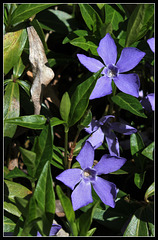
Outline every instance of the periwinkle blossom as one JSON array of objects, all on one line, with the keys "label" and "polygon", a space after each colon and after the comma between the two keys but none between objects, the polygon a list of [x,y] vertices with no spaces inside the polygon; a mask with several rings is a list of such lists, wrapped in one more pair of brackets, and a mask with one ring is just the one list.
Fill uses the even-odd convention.
[{"label": "periwinkle blossom", "polygon": [[147,96],[142,98],[140,101],[142,105],[142,107],[146,110],[150,112],[153,111],[155,111],[155,94],[153,93],[149,93],[151,94],[147,94]]},{"label": "periwinkle blossom", "polygon": [[102,174],[107,174],[115,171],[121,168],[125,163],[126,159],[121,157],[115,156],[111,156],[106,154],[102,156],[99,162],[93,167],[94,157],[94,149],[90,143],[87,141],[76,158],[76,160],[80,163],[81,169],[78,168],[68,169],[64,171],[59,175],[56,178],[73,190],[71,196],[72,204],[74,211],[93,202],[91,190],[91,185],[93,186],[94,190],[104,204],[108,205],[113,208],[115,207],[115,201],[117,194],[118,190],[115,184],[104,179],[98,176]]},{"label": "periwinkle blossom", "polygon": [[117,48],[115,43],[113,39],[109,33],[107,33],[104,38],[100,42],[97,51],[99,55],[103,60],[104,64],[98,60],[94,58],[88,57],[82,54],[76,54],[79,60],[88,70],[92,72],[96,72],[104,67],[102,72],[103,76],[98,79],[96,84],[90,96],[90,100],[91,99],[99,98],[108,95],[112,93],[112,80],[113,80],[118,89],[123,92],[137,97],[139,96],[139,92],[140,82],[138,75],[134,73],[121,74],[128,71],[134,68],[141,60],[145,55],[145,53],[136,48],[132,47],[125,47],[122,51],[119,59],[116,64],[117,56]]},{"label": "periwinkle blossom", "polygon": [[119,148],[119,144],[118,139],[115,134],[114,131],[121,133],[125,135],[129,135],[137,132],[137,131],[138,130],[133,127],[124,123],[118,122],[111,122],[112,119],[116,117],[112,115],[106,115],[108,116],[103,116],[99,121],[97,120],[92,119],[91,123],[90,123],[86,129],[84,130],[90,134],[92,133],[92,135],[86,140],[90,142],[95,149],[102,145],[105,136],[106,140],[110,154],[113,155],[120,156]]},{"label": "periwinkle blossom", "polygon": [[[57,234],[58,232],[62,227],[61,225],[56,224],[52,224],[52,226],[50,230],[49,236],[53,236]],[[42,237],[42,236],[38,231],[37,233],[37,237]]]},{"label": "periwinkle blossom", "polygon": [[155,38],[154,37],[149,39],[148,38],[147,42],[149,45],[151,50],[155,53]]}]

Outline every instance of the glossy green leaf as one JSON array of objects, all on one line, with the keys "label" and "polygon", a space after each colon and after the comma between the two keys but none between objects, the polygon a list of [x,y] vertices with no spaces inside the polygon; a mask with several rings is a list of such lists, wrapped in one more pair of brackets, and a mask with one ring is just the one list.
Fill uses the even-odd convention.
[{"label": "glossy green leaf", "polygon": [[153,24],[154,20],[154,4],[138,4],[132,13],[129,19],[127,27],[126,43],[126,47],[130,46],[132,44],[140,39],[146,34],[149,29],[149,27]]},{"label": "glossy green leaf", "polygon": [[154,154],[155,143],[153,142],[147,146],[142,152],[142,154],[151,160],[153,160]]},{"label": "glossy green leaf", "polygon": [[136,133],[134,133],[130,135],[130,140],[131,154],[133,155],[135,154],[144,148],[144,146],[145,146],[143,141],[142,138],[138,132]]},{"label": "glossy green leaf", "polygon": [[126,229],[123,236],[149,236],[149,234],[147,220],[145,212],[145,208],[144,207],[140,207],[140,208],[136,210],[136,211],[132,217],[131,220]]},{"label": "glossy green leaf", "polygon": [[21,4],[17,5],[17,7],[11,16],[11,23],[14,24],[25,20],[31,17],[41,11],[56,4],[36,4],[30,3],[32,4]]},{"label": "glossy green leaf", "polygon": [[20,57],[17,63],[14,65],[13,70],[13,78],[15,79],[19,78],[22,74],[25,68],[25,66],[22,61],[21,57]]},{"label": "glossy green leaf", "polygon": [[88,109],[84,114],[79,123],[77,127],[79,127],[77,128],[81,130],[84,129],[86,126],[87,128],[92,119],[92,113],[90,109]]},{"label": "glossy green leaf", "polygon": [[25,80],[25,81],[17,79],[16,81],[25,91],[30,98],[30,92],[31,86],[29,82]]},{"label": "glossy green leaf", "polygon": [[36,162],[36,153],[35,153],[32,151],[25,149],[21,147],[19,147],[19,149],[22,154],[23,161],[24,163],[27,167],[28,174],[32,177],[35,177],[36,169],[37,169]]},{"label": "glossy green leaf", "polygon": [[27,38],[26,28],[21,30],[13,32],[9,32],[4,35],[3,45],[4,59],[4,73],[7,74],[15,64],[17,64],[18,61],[21,55],[25,45]]},{"label": "glossy green leaf", "polygon": [[4,137],[5,136],[12,138],[14,136],[17,126],[16,124],[10,124],[6,122],[8,120],[11,118],[18,117],[20,112],[20,102],[19,91],[19,87],[17,83],[14,83],[13,81],[7,84],[6,89],[4,97],[4,118],[5,122],[4,120]]},{"label": "glossy green leaf", "polygon": [[63,44],[65,44],[72,41],[74,39],[79,37],[83,37],[88,36],[88,32],[85,30],[76,30],[74,31],[69,33],[68,36],[65,37],[62,43]]},{"label": "glossy green leaf", "polygon": [[12,218],[12,219],[8,217],[7,218],[4,214],[3,221],[3,231],[6,232],[13,232],[16,225],[17,220],[18,220],[17,216]]},{"label": "glossy green leaf", "polygon": [[16,205],[10,202],[4,201],[3,206],[4,210],[18,217],[20,217],[21,213],[16,206]]},{"label": "glossy green leaf", "polygon": [[80,120],[84,113],[87,107],[89,102],[89,98],[92,91],[100,74],[102,70],[102,69],[98,71],[98,72],[94,74],[86,80],[79,84],[76,88],[73,94],[72,93],[71,102],[71,107],[69,119],[69,126],[71,126],[75,124],[76,122]]},{"label": "glossy green leaf", "polygon": [[32,193],[29,189],[18,183],[6,180],[4,180],[4,193],[5,197],[7,197],[12,201],[14,202],[14,197],[18,197],[23,198]]},{"label": "glossy green leaf", "polygon": [[154,195],[155,193],[155,182],[153,182],[147,190],[146,190],[144,198],[146,202],[148,202],[148,198]]},{"label": "glossy green leaf", "polygon": [[147,117],[144,113],[144,111],[141,104],[138,99],[137,99],[131,95],[126,94],[121,92],[122,93],[119,93],[115,96],[114,96],[111,98],[113,102],[123,109],[124,109],[131,112],[132,113],[138,116],[145,118],[147,118]]},{"label": "glossy green leaf", "polygon": [[63,192],[60,186],[58,184],[56,187],[56,191],[59,199],[64,210],[65,214],[70,226],[71,231],[73,235],[74,236],[78,236],[77,227],[75,221],[75,213],[73,209],[72,204],[70,200]]},{"label": "glossy green leaf", "polygon": [[59,148],[54,145],[53,146],[53,153],[51,163],[52,165],[60,169],[64,169],[63,162],[64,162],[64,158],[62,153],[59,149]]},{"label": "glossy green leaf", "polygon": [[83,18],[87,26],[90,30],[94,32],[99,29],[99,28],[102,24],[102,21],[99,15],[94,9],[93,7],[92,7],[88,4],[79,4],[80,10]]},{"label": "glossy green leaf", "polygon": [[68,92],[65,92],[63,96],[62,97],[60,104],[60,114],[63,120],[67,123],[68,121],[70,111],[71,105],[71,103]]},{"label": "glossy green leaf", "polygon": [[20,177],[27,178],[31,180],[32,178],[26,174],[21,170],[18,168],[16,167],[8,173],[6,177],[7,177],[7,179],[11,178],[15,178]]},{"label": "glossy green leaf", "polygon": [[135,173],[134,178],[134,182],[136,186],[140,189],[141,189],[144,182],[145,177],[145,173],[147,172],[143,172],[141,173]]},{"label": "glossy green leaf", "polygon": [[31,151],[35,152],[36,154],[35,167],[36,165],[36,178],[39,178],[40,175],[43,169],[43,168],[47,161],[51,161],[53,152],[53,131],[51,126],[49,125],[51,124],[47,124],[43,129],[39,137],[36,137],[33,147]]},{"label": "glossy green leaf", "polygon": [[93,228],[88,231],[86,236],[92,236],[96,230],[98,228]]},{"label": "glossy green leaf", "polygon": [[95,209],[98,204],[97,202],[96,204],[89,209],[85,212],[81,214],[81,217],[80,215],[78,222],[79,220],[79,227],[80,231],[79,232],[79,236],[87,236],[88,232],[92,222]]},{"label": "glossy green leaf", "polygon": [[31,115],[27,116],[21,116],[16,118],[6,119],[5,123],[6,122],[7,123],[19,125],[19,126],[33,129],[43,129],[45,125],[47,118],[46,120],[45,116],[41,115]]},{"label": "glossy green leaf", "polygon": [[52,117],[50,120],[50,125],[53,126],[59,125],[65,123],[65,121],[61,120],[60,119],[56,117]]},{"label": "glossy green leaf", "polygon": [[118,30],[119,26],[119,23],[123,21],[123,18],[121,14],[117,11],[116,10],[113,6],[114,5],[106,4],[105,5],[105,13],[106,23],[111,23],[112,25],[113,30]]},{"label": "glossy green leaf", "polygon": [[79,37],[78,37],[70,41],[71,44],[77,47],[79,47],[84,50],[86,51],[90,50],[92,54],[98,56],[98,51],[97,53],[98,44],[97,46],[94,42],[94,37],[88,37],[90,36],[86,37],[83,36]]},{"label": "glossy green leaf", "polygon": [[52,223],[55,213],[55,195],[53,185],[52,175],[51,174],[50,163],[48,160],[45,164],[41,173],[34,192],[34,198],[36,199],[38,207],[39,207],[43,214],[45,214],[46,218],[46,223],[47,221],[48,226],[44,226],[45,225],[43,221],[43,229],[44,234],[48,236]]}]

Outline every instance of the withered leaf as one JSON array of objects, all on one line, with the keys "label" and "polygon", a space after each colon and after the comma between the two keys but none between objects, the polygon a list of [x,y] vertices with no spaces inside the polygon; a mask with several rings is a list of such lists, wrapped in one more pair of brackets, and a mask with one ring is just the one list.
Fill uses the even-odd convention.
[{"label": "withered leaf", "polygon": [[27,27],[27,28],[29,43],[29,59],[31,63],[32,67],[33,77],[33,83],[31,89],[31,95],[34,106],[34,114],[39,115],[40,113],[42,100],[43,98],[43,90],[45,86],[47,86],[54,77],[54,73],[52,69],[48,66],[47,67],[48,62],[44,49],[42,42],[33,26],[32,26]]}]

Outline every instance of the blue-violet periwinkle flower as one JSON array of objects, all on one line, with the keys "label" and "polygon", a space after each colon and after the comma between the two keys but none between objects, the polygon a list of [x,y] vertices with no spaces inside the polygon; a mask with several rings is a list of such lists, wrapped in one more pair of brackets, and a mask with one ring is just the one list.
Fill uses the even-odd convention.
[{"label": "blue-violet periwinkle flower", "polygon": [[149,45],[151,50],[155,53],[155,38],[154,37],[149,39],[148,38],[147,42]]},{"label": "blue-violet periwinkle flower", "polygon": [[145,52],[143,52],[136,48],[132,47],[125,47],[122,51],[119,59],[116,64],[117,56],[117,48],[115,43],[113,39],[109,33],[107,33],[104,38],[100,42],[97,51],[99,55],[103,60],[104,64],[98,60],[94,58],[88,57],[82,54],[76,54],[79,60],[88,70],[92,72],[96,72],[104,67],[102,72],[103,76],[98,79],[96,84],[90,96],[90,100],[91,99],[99,98],[108,95],[112,93],[112,86],[111,84],[113,80],[119,90],[127,94],[134,95],[132,96],[138,97],[139,93],[140,81],[138,75],[134,73],[121,74],[128,71],[134,68],[141,60],[145,56]]},{"label": "blue-violet periwinkle flower", "polygon": [[115,156],[111,156],[106,154],[102,156],[99,162],[93,167],[94,157],[94,149],[90,143],[87,141],[76,158],[76,160],[80,163],[81,169],[78,168],[68,169],[64,171],[59,175],[56,178],[73,190],[71,196],[72,204],[74,211],[93,202],[91,190],[91,185],[93,186],[94,190],[104,204],[108,205],[113,208],[115,207],[115,201],[117,194],[118,190],[115,184],[104,179],[98,176],[98,175],[111,173],[121,168],[125,163],[126,159],[121,157]]},{"label": "blue-violet periwinkle flower", "polygon": [[142,98],[142,100],[140,100],[140,104],[141,103],[143,108],[148,111],[151,112],[151,111],[155,111],[155,94],[153,93],[148,94],[147,96]]},{"label": "blue-violet periwinkle flower", "polygon": [[108,116],[104,116],[99,120],[94,120],[93,118],[91,122],[86,129],[84,130],[90,134],[92,133],[92,135],[86,140],[90,142],[95,149],[102,145],[103,141],[105,136],[106,140],[110,154],[113,155],[120,156],[119,148],[119,144],[118,139],[115,134],[114,131],[121,133],[125,135],[129,135],[137,132],[137,129],[129,125],[119,122],[111,122],[112,119],[116,117],[112,115],[106,115]]},{"label": "blue-violet periwinkle flower", "polygon": [[[57,234],[58,232],[62,227],[61,225],[56,224],[52,224],[51,230],[50,231],[49,236],[53,236]],[[42,236],[38,231],[37,233],[37,237],[42,237]]]}]

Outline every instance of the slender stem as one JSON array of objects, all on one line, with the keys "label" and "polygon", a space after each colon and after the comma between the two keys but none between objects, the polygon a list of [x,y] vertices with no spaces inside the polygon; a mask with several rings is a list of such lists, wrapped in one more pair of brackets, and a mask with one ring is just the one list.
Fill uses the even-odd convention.
[{"label": "slender stem", "polygon": [[72,163],[74,148],[75,150],[77,140],[79,136],[81,130],[79,128],[78,130],[74,140],[73,145],[72,143],[70,154],[68,160],[68,169],[72,168],[71,167],[71,163]]},{"label": "slender stem", "polygon": [[67,169],[68,161],[67,163],[67,158],[68,144],[68,133],[69,129],[66,125],[65,128],[65,148],[64,159],[64,163],[65,169]]}]

